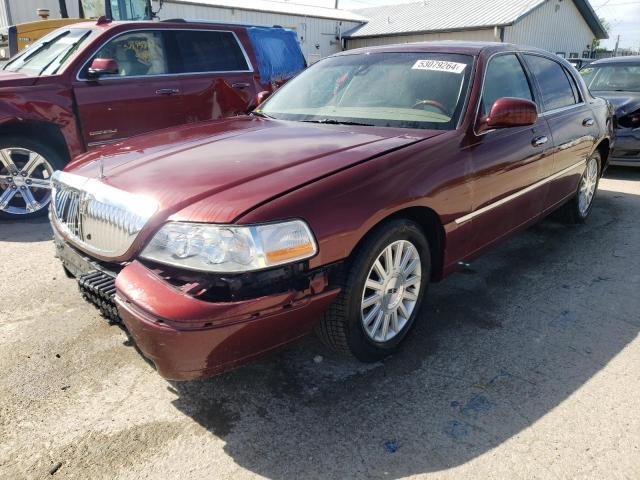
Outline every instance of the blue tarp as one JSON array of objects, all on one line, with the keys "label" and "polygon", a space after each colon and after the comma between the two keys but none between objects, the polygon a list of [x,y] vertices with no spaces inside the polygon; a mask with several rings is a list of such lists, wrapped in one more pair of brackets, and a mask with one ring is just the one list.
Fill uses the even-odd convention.
[{"label": "blue tarp", "polygon": [[249,27],[247,32],[257,58],[257,67],[261,82],[268,83],[287,80],[305,68],[306,64],[295,31],[280,28]]}]

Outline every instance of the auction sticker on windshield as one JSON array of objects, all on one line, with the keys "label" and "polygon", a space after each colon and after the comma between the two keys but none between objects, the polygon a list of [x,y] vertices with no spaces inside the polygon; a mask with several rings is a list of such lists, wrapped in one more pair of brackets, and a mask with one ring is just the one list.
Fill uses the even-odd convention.
[{"label": "auction sticker on windshield", "polygon": [[467,64],[448,61],[434,60],[417,60],[415,64],[412,67],[412,69],[428,70],[437,71],[450,72],[459,74],[463,72]]}]

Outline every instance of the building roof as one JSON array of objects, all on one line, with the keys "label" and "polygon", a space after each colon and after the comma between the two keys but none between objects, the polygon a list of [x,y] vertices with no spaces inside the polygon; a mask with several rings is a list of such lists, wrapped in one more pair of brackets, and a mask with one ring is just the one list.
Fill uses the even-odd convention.
[{"label": "building roof", "polygon": [[166,3],[185,4],[245,10],[310,17],[349,21],[363,23],[368,20],[355,12],[345,10],[305,5],[290,2],[266,0],[165,0]]},{"label": "building roof", "polygon": [[[511,25],[547,1],[545,0],[425,0],[420,2],[373,7],[354,10],[354,12],[369,19],[368,23],[356,27],[343,36],[350,38],[385,36],[429,32],[466,30]],[[608,38],[606,31],[587,0],[572,0],[597,38]]]}]

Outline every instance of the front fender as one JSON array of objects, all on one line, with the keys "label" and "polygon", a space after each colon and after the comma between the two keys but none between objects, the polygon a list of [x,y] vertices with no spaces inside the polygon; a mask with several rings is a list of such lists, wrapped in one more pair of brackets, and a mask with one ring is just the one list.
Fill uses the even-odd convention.
[{"label": "front fender", "polygon": [[64,138],[70,156],[72,157],[85,151],[84,146],[74,112],[72,90],[61,85],[53,85],[20,87],[11,89],[5,88],[0,88],[0,127],[10,127],[19,133],[22,126],[36,126],[40,124],[53,125],[58,129]]}]

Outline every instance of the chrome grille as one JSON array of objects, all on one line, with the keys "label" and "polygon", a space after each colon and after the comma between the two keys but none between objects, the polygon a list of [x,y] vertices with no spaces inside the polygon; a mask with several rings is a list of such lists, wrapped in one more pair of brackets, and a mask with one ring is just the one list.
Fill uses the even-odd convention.
[{"label": "chrome grille", "polygon": [[75,243],[87,250],[106,257],[117,257],[126,253],[140,231],[157,209],[156,202],[148,198],[129,193],[104,184],[98,180],[58,171],[52,177],[53,196],[52,209],[52,222]]}]

